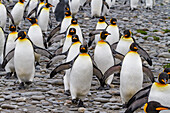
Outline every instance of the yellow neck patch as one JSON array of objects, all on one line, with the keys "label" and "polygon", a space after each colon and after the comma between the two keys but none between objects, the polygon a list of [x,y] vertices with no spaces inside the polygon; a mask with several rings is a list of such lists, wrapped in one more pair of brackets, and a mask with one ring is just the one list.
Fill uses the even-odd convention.
[{"label": "yellow neck patch", "polygon": [[65,18],[73,18],[70,16],[65,16]]},{"label": "yellow neck patch", "polygon": [[37,25],[39,24],[36,23],[32,24],[32,26],[39,26]]},{"label": "yellow neck patch", "polygon": [[106,22],[102,22],[98,21],[98,24],[104,24]]},{"label": "yellow neck patch", "polygon": [[82,43],[78,42],[80,41],[73,43],[73,45],[80,44]]},{"label": "yellow neck patch", "polygon": [[45,10],[49,11],[49,8],[42,8]]},{"label": "yellow neck patch", "polygon": [[24,5],[24,3],[20,2],[18,2],[19,4]]},{"label": "yellow neck patch", "polygon": [[71,24],[71,26],[78,26],[78,24]]},{"label": "yellow neck patch", "polygon": [[46,3],[42,2],[39,4],[43,5]]},{"label": "yellow neck patch", "polygon": [[144,112],[147,113],[146,110],[146,109],[148,105],[147,102],[144,106]]},{"label": "yellow neck patch", "polygon": [[139,54],[135,51],[130,51],[127,53],[134,53]]},{"label": "yellow neck patch", "polygon": [[72,38],[72,35],[68,34],[67,37],[68,38]]},{"label": "yellow neck patch", "polygon": [[13,35],[18,33],[14,31],[9,34]]},{"label": "yellow neck patch", "polygon": [[112,25],[112,24],[109,26],[116,27],[118,26],[116,25]]},{"label": "yellow neck patch", "polygon": [[169,85],[167,84],[163,84],[155,82],[155,85],[158,87],[165,87]]},{"label": "yellow neck patch", "polygon": [[107,43],[103,40],[101,40],[97,42],[99,43],[97,44],[105,44]]},{"label": "yellow neck patch", "polygon": [[90,56],[86,53],[81,53],[80,56]]}]

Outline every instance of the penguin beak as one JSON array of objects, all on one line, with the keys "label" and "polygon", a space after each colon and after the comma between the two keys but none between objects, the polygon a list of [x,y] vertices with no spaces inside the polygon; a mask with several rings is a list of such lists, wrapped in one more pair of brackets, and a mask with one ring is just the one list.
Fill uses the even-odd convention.
[{"label": "penguin beak", "polygon": [[126,34],[123,36],[127,37],[129,35]]},{"label": "penguin beak", "polygon": [[170,72],[166,73],[170,75]]},{"label": "penguin beak", "polygon": [[160,106],[162,107],[157,107],[156,110],[158,111],[165,110],[169,110],[170,108],[168,107]]},{"label": "penguin beak", "polygon": [[55,7],[53,5],[49,5],[51,7]]},{"label": "penguin beak", "polygon": [[162,80],[165,84],[166,85],[167,84],[167,80],[166,79],[162,79]]},{"label": "penguin beak", "polygon": [[134,49],[139,49],[136,47],[134,47]]},{"label": "penguin beak", "polygon": [[105,35],[112,35],[110,33],[106,33]]},{"label": "penguin beak", "polygon": [[31,21],[31,19],[29,18],[25,18],[27,19]]}]

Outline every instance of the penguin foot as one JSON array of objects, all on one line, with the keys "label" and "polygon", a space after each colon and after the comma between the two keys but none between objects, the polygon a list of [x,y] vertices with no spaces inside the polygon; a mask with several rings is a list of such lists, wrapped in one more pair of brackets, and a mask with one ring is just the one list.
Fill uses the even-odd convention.
[{"label": "penguin foot", "polygon": [[72,99],[72,103],[75,104],[79,103],[78,102],[78,99]]},{"label": "penguin foot", "polygon": [[149,7],[145,8],[148,10],[151,10],[151,8]]},{"label": "penguin foot", "polygon": [[11,72],[7,73],[7,75],[5,77],[6,79],[10,79],[12,76],[12,72]]},{"label": "penguin foot", "polygon": [[78,107],[84,107],[85,108],[83,101],[80,99],[78,105]]},{"label": "penguin foot", "polygon": [[36,66],[39,65],[41,64],[38,62],[36,62]]},{"label": "penguin foot", "polygon": [[110,85],[107,84],[106,87],[102,86],[101,85],[98,89],[97,87],[97,90],[109,90],[111,88]]},{"label": "penguin foot", "polygon": [[127,108],[127,103],[126,103],[122,105],[122,108]]},{"label": "penguin foot", "polygon": [[83,7],[81,5],[79,9],[80,11],[84,11]]},{"label": "penguin foot", "polygon": [[0,64],[0,71],[5,71],[5,69],[1,67],[3,66]]},{"label": "penguin foot", "polygon": [[26,85],[29,85],[33,82],[30,81],[25,82]]},{"label": "penguin foot", "polygon": [[21,89],[19,90],[24,89],[25,89],[24,82],[21,82],[19,85],[18,89]]},{"label": "penguin foot", "polygon": [[64,94],[68,96],[72,95],[70,94],[70,90],[65,90]]},{"label": "penguin foot", "polygon": [[97,88],[97,90],[105,90],[104,86],[99,86],[101,87]]},{"label": "penguin foot", "polygon": [[14,72],[14,79],[18,79],[17,76],[16,72]]}]

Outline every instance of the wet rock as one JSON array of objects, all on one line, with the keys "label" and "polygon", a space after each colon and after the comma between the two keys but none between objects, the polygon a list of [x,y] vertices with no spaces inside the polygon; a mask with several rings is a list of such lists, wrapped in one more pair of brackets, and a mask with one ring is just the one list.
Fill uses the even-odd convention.
[{"label": "wet rock", "polygon": [[2,104],[1,107],[3,109],[17,109],[19,107],[16,105],[4,104]]},{"label": "wet rock", "polygon": [[94,98],[94,100],[100,102],[104,103],[109,102],[109,99],[103,98]]},{"label": "wet rock", "polygon": [[31,97],[33,100],[41,100],[45,99],[45,96],[35,96],[35,95]]},{"label": "wet rock", "polygon": [[170,58],[170,53],[166,52],[162,52],[164,53],[160,53],[158,56],[158,57],[169,58]]}]

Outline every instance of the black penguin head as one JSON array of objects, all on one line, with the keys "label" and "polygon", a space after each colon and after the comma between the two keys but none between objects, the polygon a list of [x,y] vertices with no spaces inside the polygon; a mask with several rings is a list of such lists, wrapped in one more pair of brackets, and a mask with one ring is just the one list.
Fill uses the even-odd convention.
[{"label": "black penguin head", "polygon": [[49,3],[45,3],[46,8],[52,7],[54,6]]},{"label": "black penguin head", "polygon": [[30,18],[26,18],[32,23],[30,24],[34,24],[38,22],[38,20],[36,18],[32,17]]},{"label": "black penguin head", "polygon": [[79,39],[78,35],[74,34],[73,36],[72,34],[72,42],[78,42],[79,40]]},{"label": "black penguin head", "polygon": [[25,39],[25,38],[27,34],[25,31],[20,31],[18,34],[18,38],[15,40],[20,39]]},{"label": "black penguin head", "polygon": [[99,22],[103,22],[107,19],[106,18],[105,16],[100,16]]},{"label": "black penguin head", "polygon": [[81,45],[80,48],[80,52],[83,53],[87,53],[88,52],[87,45]]},{"label": "black penguin head", "polygon": [[77,24],[77,20],[78,19],[74,18],[71,20],[71,24]]},{"label": "black penguin head", "polygon": [[24,3],[25,0],[19,0],[19,2]]},{"label": "black penguin head", "polygon": [[165,72],[170,76],[170,68],[165,68],[164,71]]},{"label": "black penguin head", "polygon": [[169,110],[170,108],[165,106],[162,106],[159,102],[153,101],[149,101],[151,102],[146,103],[144,107],[144,109],[145,113],[158,113],[162,110]]},{"label": "black penguin head", "polygon": [[167,73],[163,72],[158,75],[158,79],[159,83],[163,84],[167,84],[167,83],[169,79],[169,75]]},{"label": "black penguin head", "polygon": [[137,51],[138,49],[138,47],[136,43],[132,43],[130,46],[130,50],[133,51]]},{"label": "black penguin head", "polygon": [[71,16],[71,13],[68,9],[65,13],[66,16]]},{"label": "black penguin head", "polygon": [[109,35],[111,34],[106,31],[102,31],[100,34],[100,36],[101,40],[105,40],[106,39],[108,35]]},{"label": "black penguin head", "polygon": [[129,30],[125,30],[124,32],[124,36],[125,38],[129,38],[131,35],[131,31]]},{"label": "black penguin head", "polygon": [[74,28],[70,28],[69,30],[69,34],[72,35],[76,34],[76,29]]},{"label": "black penguin head", "polygon": [[40,0],[40,2],[44,2],[44,0]]},{"label": "black penguin head", "polygon": [[10,31],[16,31],[16,26],[14,25],[10,25],[9,28]]},{"label": "black penguin head", "polygon": [[112,25],[116,25],[117,19],[116,18],[112,18],[111,17],[110,22]]}]

